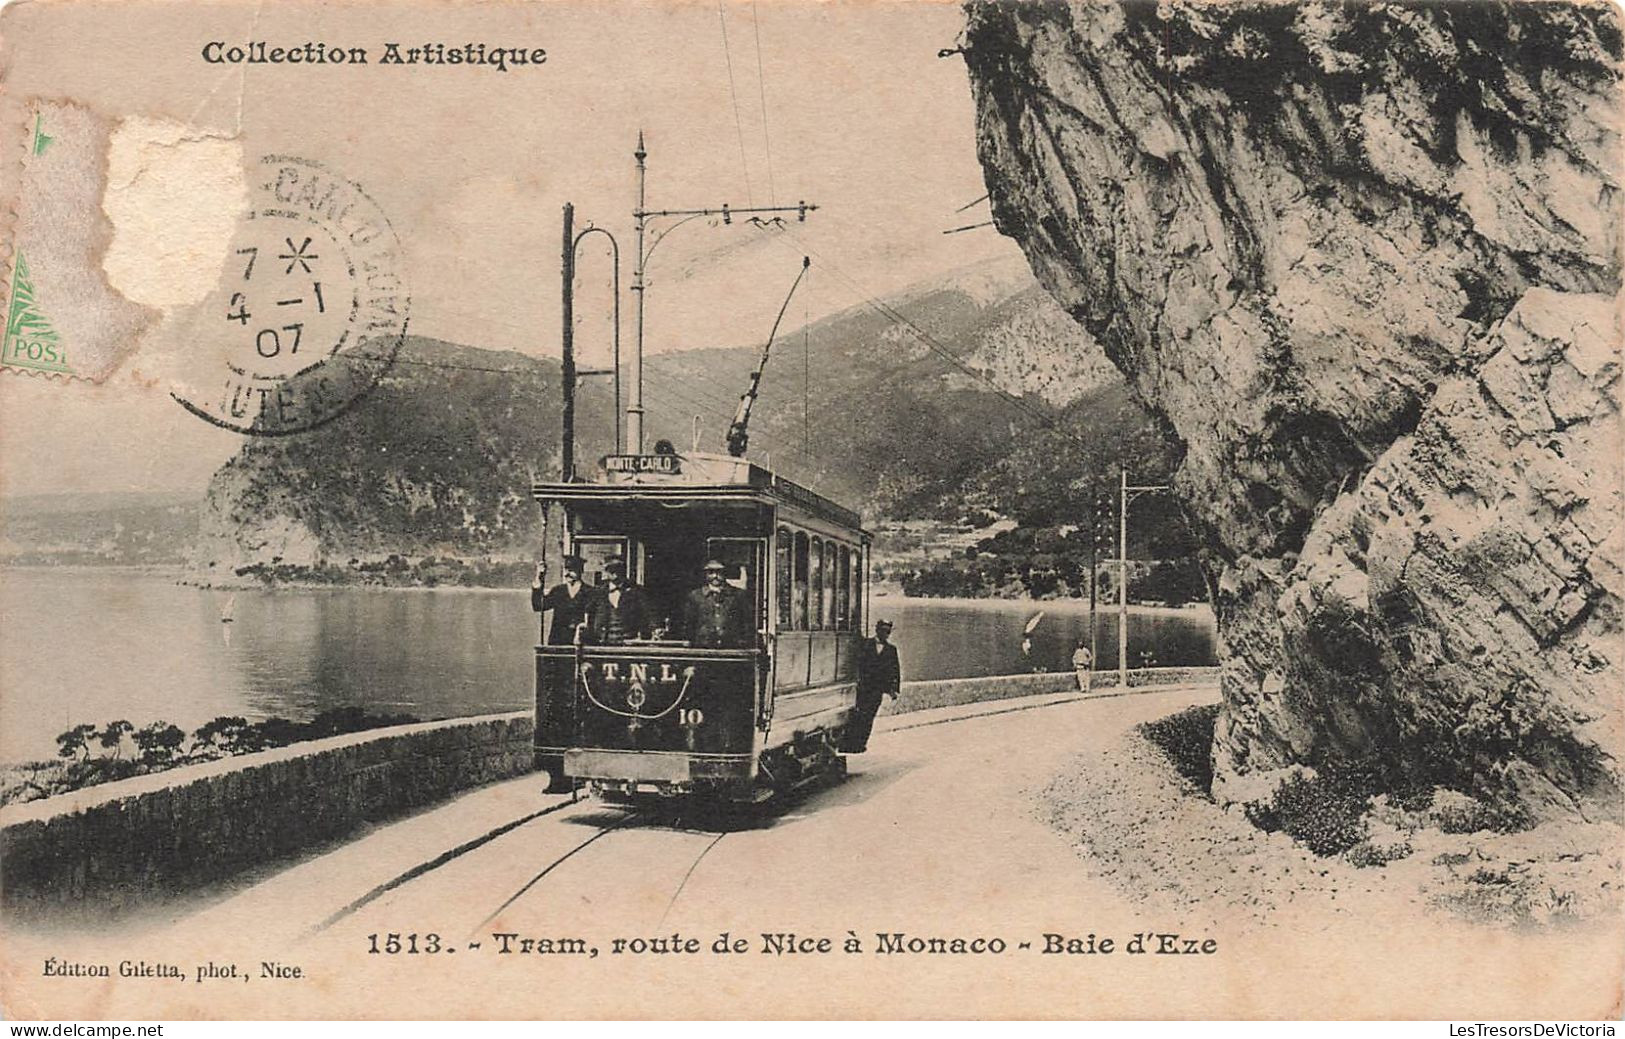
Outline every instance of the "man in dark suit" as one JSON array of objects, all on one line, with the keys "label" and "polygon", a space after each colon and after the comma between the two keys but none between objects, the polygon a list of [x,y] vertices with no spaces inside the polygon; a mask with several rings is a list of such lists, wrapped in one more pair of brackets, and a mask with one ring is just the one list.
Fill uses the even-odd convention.
[{"label": "man in dark suit", "polygon": [[631,639],[647,638],[651,629],[651,619],[642,590],[628,581],[625,561],[615,557],[605,564],[605,584],[594,597],[589,618],[589,631],[594,641],[603,644],[616,645]]},{"label": "man in dark suit", "polygon": [[563,561],[564,581],[543,593],[544,569],[539,564],[531,588],[531,607],[537,612],[551,611],[552,617],[546,640],[549,645],[568,645],[574,642],[578,627],[587,621],[593,597],[592,589],[583,583],[584,559],[575,555],[566,555]]},{"label": "man in dark suit", "polygon": [[688,594],[684,604],[682,633],[694,647],[737,648],[752,646],[755,634],[751,608],[745,593],[726,582],[726,566],[713,558],[704,567],[705,580],[703,586]]},{"label": "man in dark suit", "polygon": [[896,648],[888,639],[894,625],[884,619],[875,622],[875,634],[873,638],[863,640],[857,652],[857,703],[848,723],[841,750],[848,754],[865,752],[875,717],[885,695],[896,698],[900,690],[900,662]]}]

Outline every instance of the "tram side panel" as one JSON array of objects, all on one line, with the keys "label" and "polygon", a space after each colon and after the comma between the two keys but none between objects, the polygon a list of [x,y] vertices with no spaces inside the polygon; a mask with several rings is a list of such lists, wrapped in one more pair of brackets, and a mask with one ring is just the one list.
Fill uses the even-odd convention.
[{"label": "tram side panel", "polygon": [[572,778],[677,783],[711,780],[749,781],[753,774],[761,655],[753,650],[673,653],[591,648],[578,653],[571,647],[544,648],[537,655],[537,765],[552,772],[561,769]]}]

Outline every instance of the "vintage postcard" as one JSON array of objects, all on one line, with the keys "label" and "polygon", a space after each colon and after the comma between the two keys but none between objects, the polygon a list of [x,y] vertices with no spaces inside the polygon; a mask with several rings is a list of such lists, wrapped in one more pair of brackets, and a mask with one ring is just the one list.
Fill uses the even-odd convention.
[{"label": "vintage postcard", "polygon": [[1625,975],[1621,439],[1622,13],[1605,2],[924,2],[833,0],[275,3],[19,0],[0,10],[0,602],[0,1014],[13,1019],[1618,1019]]}]

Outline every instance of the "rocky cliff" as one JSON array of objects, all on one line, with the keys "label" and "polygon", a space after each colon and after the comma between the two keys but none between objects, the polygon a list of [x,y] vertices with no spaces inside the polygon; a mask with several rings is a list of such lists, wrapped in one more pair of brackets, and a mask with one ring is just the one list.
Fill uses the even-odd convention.
[{"label": "rocky cliff", "polygon": [[312,567],[373,561],[392,555],[407,557],[448,556],[500,560],[533,558],[540,535],[540,513],[529,496],[530,483],[557,473],[559,413],[558,365],[510,352],[477,350],[420,337],[407,337],[389,371],[366,398],[342,418],[305,434],[287,437],[246,437],[241,451],[214,474],[206,496],[196,552],[199,570],[206,579],[223,579],[239,568],[254,566]]},{"label": "rocky cliff", "polygon": [[1020,242],[1041,282],[1093,336],[1186,445],[1176,489],[1205,533],[1223,642],[1224,707],[1215,736],[1216,794],[1229,801],[1257,796],[1283,767],[1344,761],[1381,765],[1392,774],[1508,797],[1533,814],[1620,818],[1622,529],[1620,420],[1621,32],[1617,12],[1603,3],[1340,4],[972,3],[963,48],[978,107],[978,143],[998,228]]}]

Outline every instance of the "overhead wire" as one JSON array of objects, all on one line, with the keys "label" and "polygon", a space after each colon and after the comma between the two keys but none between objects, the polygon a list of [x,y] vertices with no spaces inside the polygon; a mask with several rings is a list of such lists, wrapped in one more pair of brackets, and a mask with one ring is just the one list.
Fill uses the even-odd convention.
[{"label": "overhead wire", "polygon": [[763,64],[759,23],[756,1],[752,0],[751,9],[757,61],[759,94],[762,116],[762,127],[769,192],[769,206],[776,206],[776,191],[774,182],[768,112],[765,94],[765,76]]},{"label": "overhead wire", "polygon": [[870,306],[883,315],[904,326],[924,345],[932,352],[966,375],[986,385],[1003,400],[1046,428],[1082,447],[1088,446],[1080,437],[1062,427],[1048,415],[1006,390],[980,370],[971,365],[896,309],[871,295],[866,288],[804,241],[794,230],[786,229],[784,233],[795,239],[802,251],[817,258],[822,265],[843,282]]},{"label": "overhead wire", "polygon": [[739,104],[726,27],[726,20],[723,0],[718,0],[718,12],[733,111],[747,196],[750,205],[754,206],[754,199],[751,185]]}]

